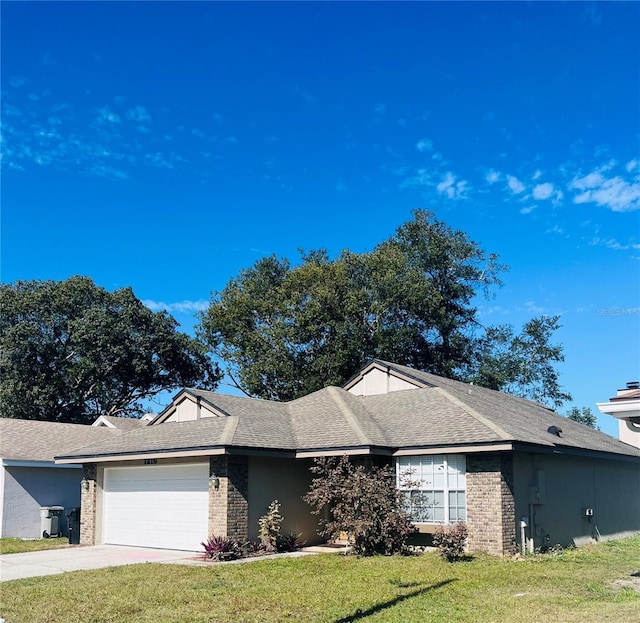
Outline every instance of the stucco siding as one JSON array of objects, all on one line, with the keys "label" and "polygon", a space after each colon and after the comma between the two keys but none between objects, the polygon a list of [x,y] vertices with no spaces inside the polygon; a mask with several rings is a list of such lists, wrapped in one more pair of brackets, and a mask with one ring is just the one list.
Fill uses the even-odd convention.
[{"label": "stucco siding", "polygon": [[309,460],[299,460],[256,457],[249,457],[249,538],[258,539],[258,519],[265,514],[270,503],[276,499],[281,503],[280,512],[284,517],[283,532],[291,531],[302,535],[299,540],[312,544],[322,540],[317,533],[319,516],[311,514],[312,508],[301,499],[309,489],[312,477],[310,469],[313,463]]},{"label": "stucco siding", "polygon": [[[82,476],[82,470],[74,469],[47,467],[5,467],[4,472],[2,526],[1,536],[5,537],[38,538],[42,536],[40,529],[40,506],[63,506],[67,509],[80,506],[80,483]],[[66,518],[63,513],[62,522],[63,533],[67,534]]]},{"label": "stucco siding", "polygon": [[[579,457],[526,453],[516,453],[514,461],[516,518],[518,525],[521,518],[526,518],[528,525],[526,533],[535,548],[551,545],[581,545],[597,539],[603,540],[623,537],[640,531],[640,465],[636,462],[617,461]],[[586,509],[592,509],[593,515],[586,515]],[[517,533],[520,541],[519,527]]]},{"label": "stucco siding", "polygon": [[626,420],[619,420],[619,439],[624,442],[635,447],[640,448],[640,424],[634,424],[633,422]]},{"label": "stucco siding", "polygon": [[376,369],[372,369],[360,380],[348,390],[355,395],[366,396],[377,395],[397,391],[416,389],[416,385],[381,370]]}]

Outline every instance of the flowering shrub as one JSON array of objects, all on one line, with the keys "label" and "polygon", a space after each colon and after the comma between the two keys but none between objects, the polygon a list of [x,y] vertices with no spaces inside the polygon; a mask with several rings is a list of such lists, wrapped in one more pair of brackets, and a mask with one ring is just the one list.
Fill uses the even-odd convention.
[{"label": "flowering shrub", "polygon": [[449,562],[454,562],[463,558],[465,545],[468,534],[467,528],[465,523],[460,521],[452,525],[438,527],[433,537],[433,542],[434,546],[438,547],[440,555]]}]

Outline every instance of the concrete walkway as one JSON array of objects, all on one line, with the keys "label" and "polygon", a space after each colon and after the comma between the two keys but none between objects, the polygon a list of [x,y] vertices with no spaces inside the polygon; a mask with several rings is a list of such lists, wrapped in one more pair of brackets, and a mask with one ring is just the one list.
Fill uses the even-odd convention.
[{"label": "concrete walkway", "polygon": [[24,578],[57,574],[69,571],[84,570],[143,563],[147,562],[166,563],[196,562],[197,553],[191,552],[108,545],[80,546],[42,551],[0,555],[0,582]]},{"label": "concrete walkway", "polygon": [[65,548],[33,552],[0,555],[0,582],[32,577],[60,574],[65,572],[144,563],[148,562],[209,566],[213,564],[238,564],[273,558],[288,557],[296,557],[320,553],[336,552],[335,548],[321,546],[304,548],[296,552],[238,559],[233,561],[214,563],[203,561],[201,553],[193,552],[110,545],[99,545],[95,546],[74,546]]}]

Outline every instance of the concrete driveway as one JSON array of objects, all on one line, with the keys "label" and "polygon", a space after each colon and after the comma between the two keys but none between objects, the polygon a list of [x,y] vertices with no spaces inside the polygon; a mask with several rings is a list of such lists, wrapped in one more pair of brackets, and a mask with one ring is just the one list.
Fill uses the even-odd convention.
[{"label": "concrete driveway", "polygon": [[66,548],[34,552],[0,555],[0,582],[32,577],[58,574],[70,571],[94,569],[151,562],[158,563],[201,564],[197,553],[191,552],[108,545],[78,546]]}]

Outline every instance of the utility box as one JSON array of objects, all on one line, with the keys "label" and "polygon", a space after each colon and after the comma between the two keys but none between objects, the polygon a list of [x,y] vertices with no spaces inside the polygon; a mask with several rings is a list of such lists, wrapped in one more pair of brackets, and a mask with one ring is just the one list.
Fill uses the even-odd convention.
[{"label": "utility box", "polygon": [[61,534],[61,519],[64,509],[62,506],[48,506],[40,508],[41,525],[40,528],[42,538],[59,537]]},{"label": "utility box", "polygon": [[66,510],[65,514],[67,518],[68,528],[68,540],[69,544],[79,544],[80,540],[80,508],[70,508]]}]

